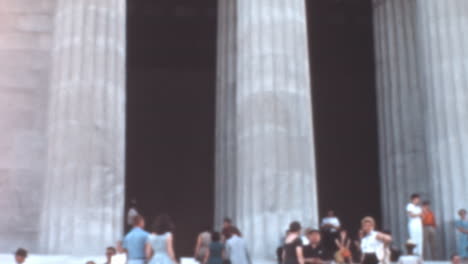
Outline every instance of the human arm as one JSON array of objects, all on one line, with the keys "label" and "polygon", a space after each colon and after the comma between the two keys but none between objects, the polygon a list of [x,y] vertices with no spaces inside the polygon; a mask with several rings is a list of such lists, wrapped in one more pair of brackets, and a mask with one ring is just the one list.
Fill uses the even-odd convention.
[{"label": "human arm", "polygon": [[167,249],[169,256],[172,260],[174,263],[178,263],[175,257],[175,255],[173,245],[173,238],[172,234],[169,234],[167,240]]},{"label": "human arm", "polygon": [[149,242],[148,240],[147,243],[145,245],[145,256],[147,261],[149,261],[151,259],[152,255],[152,247],[150,243]]},{"label": "human arm", "polygon": [[338,248],[341,249],[342,247],[342,246],[341,242],[337,239],[335,239],[335,243]]},{"label": "human arm", "polygon": [[205,255],[205,257],[203,261],[203,263],[207,264],[206,263],[208,262],[210,255],[210,250],[208,250]]},{"label": "human arm", "polygon": [[296,249],[296,253],[298,261],[299,264],[303,264],[305,263],[304,260],[303,250],[302,246],[297,246]]},{"label": "human arm", "polygon": [[201,235],[201,233],[197,238],[196,247],[195,245],[194,253],[194,257],[196,258],[200,248],[201,244],[201,239],[202,241]]},{"label": "human arm", "polygon": [[417,214],[417,210],[414,209],[418,208],[413,204],[408,204],[407,208],[406,209],[407,213],[409,217],[422,217],[422,210],[418,213]]},{"label": "human arm", "polygon": [[381,240],[379,241],[386,243],[391,243],[392,241],[392,236],[379,232],[376,236],[377,240]]}]

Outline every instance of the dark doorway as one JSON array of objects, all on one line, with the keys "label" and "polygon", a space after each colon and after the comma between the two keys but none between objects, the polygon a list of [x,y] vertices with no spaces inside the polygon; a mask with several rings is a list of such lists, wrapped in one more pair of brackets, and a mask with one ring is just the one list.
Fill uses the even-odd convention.
[{"label": "dark doorway", "polygon": [[379,224],[381,220],[380,191],[379,184],[377,122],[374,65],[372,7],[371,0],[308,0],[309,39],[311,60],[313,105],[317,159],[320,212],[322,217],[328,209],[334,209],[346,228],[350,230],[351,234],[356,235],[362,217],[368,215],[374,216]]},{"label": "dark doorway", "polygon": [[[127,182],[126,199],[136,198],[141,211],[151,221],[154,216],[161,213],[169,213],[176,225],[176,251],[179,256],[191,255],[198,232],[213,225],[214,185],[214,164],[216,37],[216,0],[128,0],[127,93]],[[377,127],[375,97],[371,5],[370,0],[307,0],[308,7],[314,119],[316,142],[320,212],[333,207],[347,228],[355,235],[361,216],[373,215],[380,221],[380,196],[378,170]]]},{"label": "dark doorway", "polygon": [[127,63],[127,170],[127,202],[132,198],[136,198],[139,209],[148,220],[147,228],[151,228],[151,222],[157,214],[168,213],[176,224],[175,237],[176,254],[180,256],[189,256],[193,254],[194,244],[199,231],[212,227],[214,200],[213,194],[214,148],[214,117],[216,30],[216,1],[170,0],[132,0],[128,2]]}]

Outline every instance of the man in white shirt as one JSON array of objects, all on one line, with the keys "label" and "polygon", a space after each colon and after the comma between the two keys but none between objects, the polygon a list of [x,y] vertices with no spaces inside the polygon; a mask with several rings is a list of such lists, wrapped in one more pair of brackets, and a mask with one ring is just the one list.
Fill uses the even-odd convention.
[{"label": "man in white shirt", "polygon": [[327,216],[322,219],[321,228],[321,230],[323,234],[323,245],[328,253],[330,255],[326,257],[328,258],[332,258],[333,256],[333,252],[336,252],[338,249],[336,245],[335,240],[338,236],[338,232],[341,226],[341,224],[338,218],[333,210],[329,210],[328,212],[327,210]]},{"label": "man in white shirt", "polygon": [[423,251],[423,232],[422,215],[423,211],[420,205],[421,202],[420,195],[414,193],[411,197],[411,202],[407,205],[406,210],[408,217],[408,227],[409,237],[411,241],[415,243],[416,246],[414,250],[414,253],[422,257]]}]

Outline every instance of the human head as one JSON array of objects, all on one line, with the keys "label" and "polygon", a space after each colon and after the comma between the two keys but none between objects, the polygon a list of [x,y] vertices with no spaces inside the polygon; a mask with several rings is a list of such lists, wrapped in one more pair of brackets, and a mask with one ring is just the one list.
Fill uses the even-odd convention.
[{"label": "human head", "polygon": [[426,201],[428,200],[422,202],[422,204],[423,208],[428,209],[430,208],[430,201]]},{"label": "human head", "polygon": [[213,232],[211,235],[211,240],[214,242],[219,242],[221,237],[220,233],[218,232]]},{"label": "human head", "polygon": [[321,241],[321,234],[319,230],[314,230],[316,229],[308,231],[306,235],[308,239],[311,244],[319,244]]},{"label": "human head", "polygon": [[459,216],[463,219],[465,219],[467,214],[467,211],[464,209],[460,209],[458,212]]},{"label": "human head", "polygon": [[227,228],[231,227],[232,223],[232,220],[229,218],[224,218],[223,224],[223,228]]},{"label": "human head", "polygon": [[133,219],[133,227],[138,227],[143,229],[145,226],[145,222],[144,217],[140,215],[136,215]]},{"label": "human head", "polygon": [[334,210],[328,210],[327,213],[327,217],[335,217],[335,213]]},{"label": "human head", "polygon": [[461,262],[461,258],[458,254],[454,254],[451,256],[451,260],[452,264],[460,264]]},{"label": "human head", "polygon": [[87,262],[85,263],[87,264],[97,264],[93,261],[89,261]]},{"label": "human head", "polygon": [[114,247],[109,247],[106,249],[106,253],[105,254],[108,261],[110,263],[111,258],[116,255],[117,251]]},{"label": "human head", "polygon": [[412,255],[414,254],[414,250],[416,246],[417,245],[413,242],[411,241],[409,241],[405,244],[406,250],[408,255]]},{"label": "human head", "polygon": [[290,223],[289,228],[289,232],[292,233],[298,233],[300,232],[302,228],[300,223],[298,221],[294,221]]},{"label": "human head", "polygon": [[345,229],[340,229],[339,233],[340,233],[341,236],[347,236],[348,234],[347,230]]},{"label": "human head", "polygon": [[153,227],[153,231],[157,234],[161,235],[162,234],[173,231],[174,227],[174,226],[170,217],[166,214],[162,214],[155,218]]},{"label": "human head", "polygon": [[23,249],[24,248],[19,248],[15,253],[15,259],[17,263],[24,263],[28,255],[28,254],[27,250]]},{"label": "human head", "polygon": [[411,197],[411,201],[412,203],[417,205],[418,204],[420,203],[421,199],[420,200],[420,195],[416,193],[414,194],[412,194]]},{"label": "human head", "polygon": [[366,233],[368,233],[374,230],[375,226],[375,221],[373,217],[367,216],[368,217],[364,217],[361,221],[361,226],[362,230]]}]

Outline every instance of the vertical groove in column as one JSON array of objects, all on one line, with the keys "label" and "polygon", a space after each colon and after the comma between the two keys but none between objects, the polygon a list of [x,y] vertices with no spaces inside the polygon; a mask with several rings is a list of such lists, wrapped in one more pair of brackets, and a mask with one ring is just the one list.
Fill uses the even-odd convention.
[{"label": "vertical groove in column", "polygon": [[[121,236],[123,216],[124,152],[124,137],[115,135],[124,135],[125,103],[125,54],[123,49],[116,53],[117,47],[125,47],[125,11],[120,9],[124,0],[81,0],[73,3],[69,1],[62,1],[57,9],[54,58],[63,62],[52,65],[54,76],[60,76],[59,80],[52,86],[49,128],[50,142],[48,172],[49,192],[44,210],[49,213],[42,218],[43,226],[49,227],[41,231],[41,240],[45,252],[57,254],[96,254],[102,252],[102,245],[111,245]],[[51,233],[58,228],[61,232]],[[62,24],[69,25],[62,30]],[[75,230],[68,233],[62,230]],[[116,34],[123,34],[118,39]]]},{"label": "vertical groove in column", "polygon": [[[220,0],[220,22],[229,25],[219,25],[218,60],[217,151],[216,179],[217,197],[225,199],[221,192],[227,188],[233,188],[234,192],[228,198],[234,201],[217,201],[216,218],[220,220],[220,212],[224,212],[223,206],[235,204],[230,209],[235,217],[235,221],[249,242],[255,258],[274,258],[274,253],[271,249],[277,246],[278,236],[282,235],[287,224],[293,220],[298,220],[308,226],[318,224],[315,178],[315,162],[312,124],[306,19],[305,0],[281,1],[249,1],[245,0],[229,1],[234,9],[233,19],[226,19],[222,15],[227,7],[226,1]],[[226,180],[221,173],[227,164],[234,164],[226,175],[234,178]],[[228,123],[220,118],[232,114],[233,122]],[[223,140],[229,141],[235,139],[227,148]],[[224,97],[227,87],[230,95],[228,99]],[[232,86],[224,84],[232,77]],[[226,41],[234,44],[226,49]],[[233,55],[231,63],[226,63],[229,59],[229,55]],[[232,149],[235,156],[229,156]],[[234,71],[236,75],[228,75]]]},{"label": "vertical groove in column", "polygon": [[[448,256],[450,249],[454,248],[454,236],[453,221],[456,216],[456,211],[468,202],[461,194],[467,189],[468,175],[466,160],[468,138],[466,130],[468,120],[465,106],[468,100],[466,95],[467,79],[467,55],[461,43],[466,43],[466,37],[463,33],[468,25],[467,21],[468,11],[462,8],[464,0],[453,0],[442,2],[434,0],[426,1],[394,1],[382,0],[373,2],[375,15],[379,18],[384,5],[391,5],[392,12],[384,12],[389,19],[375,19],[377,49],[376,53],[378,68],[377,94],[379,99],[379,118],[382,184],[387,183],[398,192],[386,188],[383,194],[384,216],[398,215],[398,218],[390,218],[390,226],[402,242],[405,238],[406,220],[403,204],[410,192],[419,192],[432,201],[436,214],[440,218],[439,239],[439,248],[444,257]],[[386,24],[387,32],[382,32],[382,23]],[[385,85],[385,78],[389,78],[389,86]],[[394,179],[398,185],[391,185]],[[385,69],[387,63],[390,67]]]},{"label": "vertical groove in column", "polygon": [[398,1],[381,0],[373,2],[375,20],[374,20],[377,66],[377,89],[379,125],[380,157],[383,211],[385,228],[392,230],[395,240],[402,244],[408,237],[405,206],[411,193],[422,193],[426,198],[429,193],[429,187],[427,179],[428,167],[426,159],[426,147],[424,130],[426,115],[424,106],[419,99],[425,95],[418,74],[418,57],[414,55],[418,45],[412,35],[416,31],[414,23],[416,11],[415,1],[397,0]]}]

